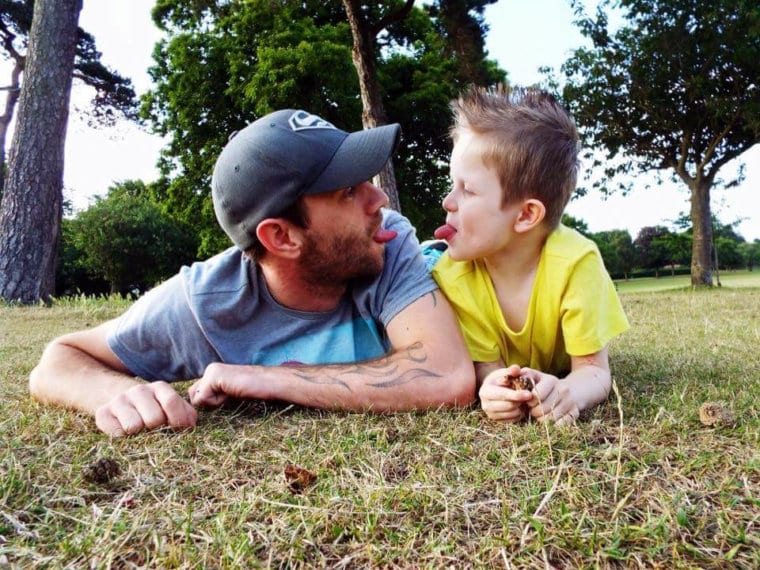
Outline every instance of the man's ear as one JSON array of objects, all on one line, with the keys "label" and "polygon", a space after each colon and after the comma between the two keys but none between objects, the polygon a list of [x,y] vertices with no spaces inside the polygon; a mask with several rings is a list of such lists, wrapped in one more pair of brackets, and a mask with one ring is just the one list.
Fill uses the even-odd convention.
[{"label": "man's ear", "polygon": [[538,226],[544,220],[546,213],[545,205],[539,200],[535,199],[529,199],[524,201],[518,216],[515,221],[515,231],[519,233],[526,232]]},{"label": "man's ear", "polygon": [[259,223],[256,230],[257,239],[268,252],[274,255],[291,259],[299,256],[303,242],[301,228],[298,228],[283,218],[267,218]]}]

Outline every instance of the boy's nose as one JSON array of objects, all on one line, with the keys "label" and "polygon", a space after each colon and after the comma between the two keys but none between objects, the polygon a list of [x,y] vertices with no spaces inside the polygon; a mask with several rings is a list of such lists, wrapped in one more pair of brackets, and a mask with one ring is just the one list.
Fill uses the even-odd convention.
[{"label": "boy's nose", "polygon": [[455,202],[453,196],[453,189],[445,196],[442,202],[443,208],[448,211],[453,211],[455,208]]}]

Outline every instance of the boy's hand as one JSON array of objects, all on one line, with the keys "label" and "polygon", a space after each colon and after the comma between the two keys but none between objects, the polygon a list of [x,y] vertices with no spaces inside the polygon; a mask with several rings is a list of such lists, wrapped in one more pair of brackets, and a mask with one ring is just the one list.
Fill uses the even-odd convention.
[{"label": "boy's hand", "polygon": [[530,415],[539,422],[552,421],[559,425],[573,424],[579,416],[580,412],[579,406],[573,396],[568,382],[560,380],[555,376],[527,368],[520,369],[520,374],[532,378],[536,384],[532,392],[533,397],[528,403]]},{"label": "boy's hand", "polygon": [[493,420],[514,423],[519,421],[526,416],[525,405],[534,397],[530,390],[515,390],[505,387],[509,383],[508,376],[519,376],[521,372],[520,367],[515,364],[506,368],[499,368],[489,373],[483,381],[479,394],[482,408],[488,417]]}]

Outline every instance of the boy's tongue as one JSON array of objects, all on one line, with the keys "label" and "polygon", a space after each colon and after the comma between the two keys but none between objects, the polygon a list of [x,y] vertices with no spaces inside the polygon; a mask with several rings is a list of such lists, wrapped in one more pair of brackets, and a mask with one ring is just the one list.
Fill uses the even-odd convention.
[{"label": "boy's tongue", "polygon": [[450,224],[445,224],[435,230],[434,235],[436,239],[448,240],[457,232]]},{"label": "boy's tongue", "polygon": [[390,241],[394,239],[397,235],[397,231],[393,230],[390,230],[380,227],[377,232],[373,236],[373,240],[378,243],[385,243]]}]

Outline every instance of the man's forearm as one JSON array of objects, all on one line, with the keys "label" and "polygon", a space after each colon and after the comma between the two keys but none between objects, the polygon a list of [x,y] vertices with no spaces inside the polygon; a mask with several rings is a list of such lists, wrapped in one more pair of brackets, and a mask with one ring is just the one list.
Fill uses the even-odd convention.
[{"label": "man's forearm", "polygon": [[474,386],[472,364],[466,359],[459,362],[442,361],[430,357],[422,341],[378,359],[357,363],[308,366],[276,367],[211,365],[199,384],[208,383],[230,396],[241,398],[283,400],[307,406],[331,409],[384,412],[434,408],[442,406],[467,406],[474,400]]},{"label": "man's forearm", "polygon": [[96,410],[115,396],[140,382],[130,375],[107,366],[98,360],[76,348],[65,343],[54,341],[45,350],[39,363],[30,374],[30,391],[33,397],[43,402],[67,407],[94,415]]}]

